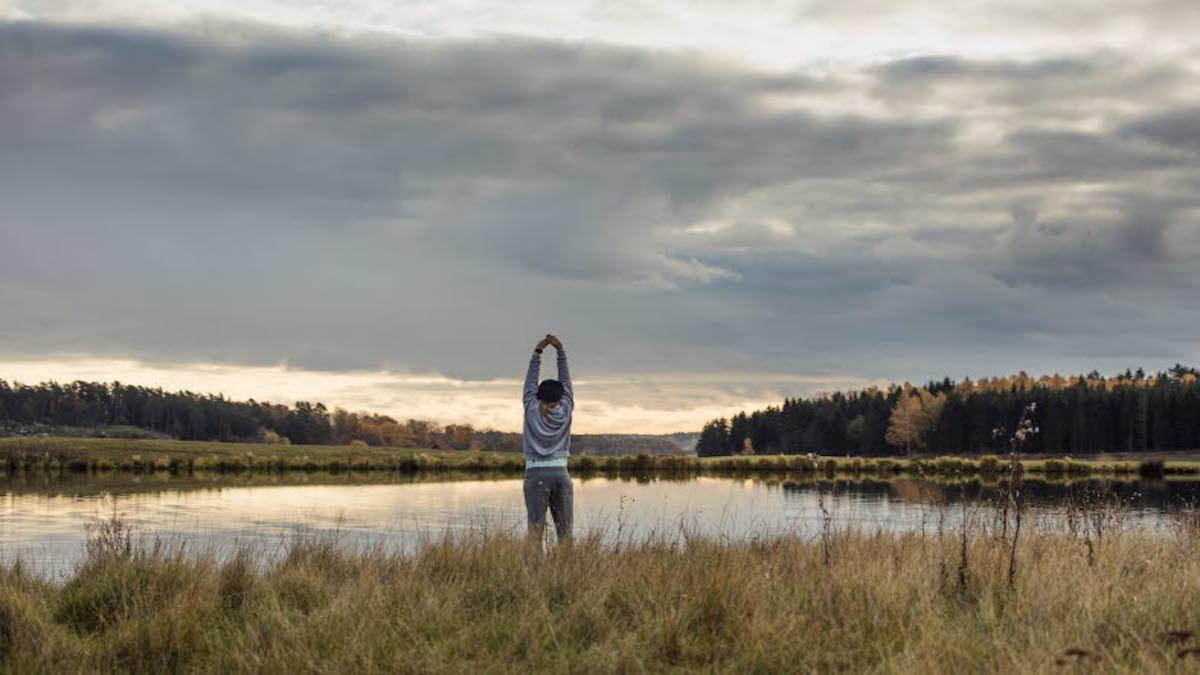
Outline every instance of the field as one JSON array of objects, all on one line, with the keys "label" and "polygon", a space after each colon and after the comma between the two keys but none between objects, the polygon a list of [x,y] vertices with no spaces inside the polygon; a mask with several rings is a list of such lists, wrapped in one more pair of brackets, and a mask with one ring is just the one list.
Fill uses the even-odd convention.
[{"label": "field", "polygon": [[178,471],[200,469],[232,471],[251,470],[376,470],[483,468],[518,469],[523,466],[518,455],[467,451],[402,448],[377,448],[357,446],[285,445],[159,440],[50,437],[46,438],[0,438],[0,458],[11,468],[51,467],[77,470]]},{"label": "field", "polygon": [[[349,446],[281,445],[155,440],[78,438],[0,438],[0,461],[10,472],[24,470],[174,472],[201,470],[228,471],[470,471],[521,471],[524,462],[520,454],[471,451]],[[859,458],[786,455],[711,457],[637,455],[620,457],[573,456],[570,467],[577,472],[685,472],[718,474],[797,473],[957,476],[970,475],[995,475],[1004,471],[1004,457]],[[1200,463],[1193,454],[1141,459],[1129,458],[1072,459],[1068,458],[1026,458],[1022,463],[1024,471],[1049,476],[1123,475],[1127,476],[1200,475]]]},{"label": "field", "polygon": [[17,565],[0,566],[0,670],[7,672],[397,672],[401,673],[522,672],[923,672],[1195,672],[1200,663],[1197,608],[1200,604],[1200,533],[1185,522],[1171,536],[1153,536],[1133,530],[1043,533],[1023,537],[1017,550],[1015,584],[1007,584],[1008,547],[998,531],[980,525],[936,535],[834,532],[812,541],[791,537],[735,543],[689,538],[620,546],[590,538],[544,551],[521,539],[480,533],[432,539],[414,554],[398,555],[376,548],[350,548],[333,539],[298,541],[270,562],[248,549],[222,558],[133,545],[119,518],[94,533],[85,562],[66,580],[47,582]]}]

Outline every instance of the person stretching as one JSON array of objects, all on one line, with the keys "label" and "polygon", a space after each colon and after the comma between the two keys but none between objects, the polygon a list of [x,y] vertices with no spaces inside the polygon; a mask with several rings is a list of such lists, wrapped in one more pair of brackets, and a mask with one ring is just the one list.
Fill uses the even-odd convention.
[{"label": "person stretching", "polygon": [[[547,506],[551,513],[559,542],[570,540],[572,533],[573,503],[573,487],[567,468],[573,407],[573,393],[566,355],[561,340],[548,333],[535,347],[530,360],[523,391],[524,416],[523,433],[523,452],[525,460],[524,497],[527,510],[529,536],[541,542],[543,536]],[[548,344],[554,346],[557,353],[558,380],[548,379],[539,383],[541,353]]]}]

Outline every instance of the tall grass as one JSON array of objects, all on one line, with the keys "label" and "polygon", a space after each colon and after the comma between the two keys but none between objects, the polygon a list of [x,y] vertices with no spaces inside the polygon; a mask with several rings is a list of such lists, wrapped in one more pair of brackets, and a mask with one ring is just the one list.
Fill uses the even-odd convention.
[{"label": "tall grass", "polygon": [[787,536],[730,543],[695,536],[610,546],[595,535],[546,551],[522,539],[483,532],[434,539],[408,555],[342,545],[334,539],[297,540],[280,555],[264,559],[245,549],[224,558],[133,546],[120,524],[95,533],[85,559],[68,579],[50,583],[17,564],[0,568],[0,672],[589,672],[705,671],[726,672],[1045,672],[1063,665],[1085,669],[1193,673],[1200,663],[1192,653],[1200,595],[1199,535],[1192,524],[1166,537],[1118,527],[1096,543],[1092,565],[1078,535],[1030,531],[1017,550],[1021,571],[1012,590],[1007,587],[1008,543],[966,519],[957,537],[828,530],[819,541]]}]

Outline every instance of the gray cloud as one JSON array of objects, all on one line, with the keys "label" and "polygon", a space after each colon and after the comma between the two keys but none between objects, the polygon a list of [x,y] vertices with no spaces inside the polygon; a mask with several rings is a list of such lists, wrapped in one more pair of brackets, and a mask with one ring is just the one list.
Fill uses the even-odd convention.
[{"label": "gray cloud", "polygon": [[1146,139],[1150,141],[1172,147],[1191,151],[1190,158],[1196,160],[1195,152],[1200,150],[1200,106],[1187,106],[1154,113],[1129,123],[1122,129],[1127,135]]},{"label": "gray cloud", "polygon": [[892,87],[911,86],[923,86],[950,81],[963,81],[978,85],[981,81],[1020,82],[1026,85],[1036,80],[1057,80],[1094,77],[1101,68],[1100,64],[1088,59],[1059,57],[1027,61],[1004,60],[988,61],[973,60],[950,55],[929,55],[903,59],[887,63],[877,68],[881,76],[881,84]]},{"label": "gray cloud", "polygon": [[1080,369],[1125,360],[1194,358],[1195,320],[1177,310],[1200,284],[1187,256],[1200,249],[1193,126],[1178,85],[1189,77],[1186,64],[1160,64],[1117,53],[983,61],[941,55],[823,73],[769,73],[660,52],[511,40],[472,42],[323,38],[250,29],[223,35],[0,23],[0,312],[0,356],[21,357],[62,352],[250,364],[288,363],[320,369],[391,368],[474,378],[510,377],[527,342],[549,328],[574,341],[582,372],[819,372],[906,378],[1042,367]]}]

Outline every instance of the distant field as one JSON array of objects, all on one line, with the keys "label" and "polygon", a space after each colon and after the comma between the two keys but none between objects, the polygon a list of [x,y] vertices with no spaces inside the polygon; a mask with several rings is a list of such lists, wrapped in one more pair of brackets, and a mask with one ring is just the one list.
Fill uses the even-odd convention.
[{"label": "distant field", "polygon": [[[80,438],[0,438],[0,461],[9,471],[30,470],[176,472],[198,470],[235,471],[383,471],[521,471],[524,463],[519,453],[409,448],[374,448],[358,446],[279,445],[161,440]],[[711,457],[638,455],[617,457],[574,456],[570,462],[573,472],[691,472],[721,474],[755,473],[878,474],[929,475],[933,476],[996,475],[1006,470],[1004,457],[855,458],[778,455]],[[1141,459],[1104,456],[1093,459],[1027,458],[1022,462],[1025,472],[1050,476],[1097,475],[1159,476],[1200,474],[1198,453],[1178,453],[1164,460],[1160,454]]]},{"label": "distant field", "polygon": [[490,469],[516,469],[521,467],[520,456],[513,453],[499,453],[411,448],[377,448],[358,446],[284,445],[162,440],[82,438],[0,438],[0,455],[11,468],[31,468],[48,465],[73,470],[135,470],[139,471],[208,469],[219,470],[345,470]]}]

